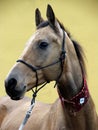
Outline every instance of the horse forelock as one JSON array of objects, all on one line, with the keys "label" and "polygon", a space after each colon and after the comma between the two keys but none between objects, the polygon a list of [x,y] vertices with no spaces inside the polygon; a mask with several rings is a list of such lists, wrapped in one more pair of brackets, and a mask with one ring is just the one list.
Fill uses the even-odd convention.
[{"label": "horse forelock", "polygon": [[49,25],[49,22],[48,21],[44,21],[42,22],[38,25],[37,29],[43,28]]}]

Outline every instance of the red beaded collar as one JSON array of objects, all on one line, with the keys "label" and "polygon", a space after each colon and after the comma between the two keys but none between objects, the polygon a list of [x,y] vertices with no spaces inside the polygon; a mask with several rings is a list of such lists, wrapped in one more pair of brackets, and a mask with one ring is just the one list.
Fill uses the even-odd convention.
[{"label": "red beaded collar", "polygon": [[66,106],[67,104],[68,106],[68,104],[72,106],[73,110],[73,112],[77,112],[80,111],[87,102],[89,98],[89,93],[87,83],[85,77],[84,79],[84,83],[82,88],[80,92],[72,98],[68,100],[63,98],[61,95],[59,89],[58,92],[59,96],[62,104]]}]

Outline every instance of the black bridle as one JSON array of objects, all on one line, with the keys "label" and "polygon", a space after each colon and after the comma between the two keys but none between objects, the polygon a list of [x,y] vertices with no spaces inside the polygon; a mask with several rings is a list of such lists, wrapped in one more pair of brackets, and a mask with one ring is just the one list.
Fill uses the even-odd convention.
[{"label": "black bridle", "polygon": [[19,128],[19,130],[23,130],[24,127],[30,116],[31,116],[32,110],[35,104],[35,99],[39,90],[44,87],[47,83],[50,83],[48,81],[44,83],[41,87],[38,88],[38,75],[37,71],[43,69],[54,65],[58,63],[60,63],[61,69],[61,71],[59,75],[56,80],[54,87],[55,87],[59,80],[62,74],[63,70],[64,60],[66,56],[65,45],[65,33],[63,29],[63,37],[62,46],[62,50],[60,56],[60,58],[56,61],[48,65],[41,67],[35,67],[29,64],[23,60],[19,59],[18,61],[17,59],[17,62],[21,62],[22,63],[32,70],[34,73],[35,71],[36,77],[36,81],[35,92],[32,88],[33,93],[33,97],[32,98],[30,107],[26,114],[24,119]]},{"label": "black bridle", "polygon": [[62,50],[60,56],[60,58],[56,61],[48,65],[41,67],[36,67],[30,64],[29,64],[23,60],[19,59],[18,61],[17,59],[17,62],[21,62],[22,63],[32,70],[34,73],[35,71],[36,77],[36,81],[35,92],[32,88],[33,93],[33,97],[36,97],[37,92],[42,88],[48,83],[49,83],[49,81],[45,82],[40,88],[36,88],[38,87],[38,75],[37,71],[43,69],[47,68],[54,65],[58,63],[60,63],[61,69],[61,71],[59,75],[56,80],[56,82],[54,86],[55,87],[59,80],[62,74],[63,70],[64,60],[66,56],[65,45],[65,33],[63,29],[63,35],[62,46]]}]

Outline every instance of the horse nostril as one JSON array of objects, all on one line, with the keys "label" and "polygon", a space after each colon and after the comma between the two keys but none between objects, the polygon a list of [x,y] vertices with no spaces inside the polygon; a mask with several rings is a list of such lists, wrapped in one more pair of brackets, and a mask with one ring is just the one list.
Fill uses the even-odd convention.
[{"label": "horse nostril", "polygon": [[15,88],[17,84],[17,80],[14,78],[12,78],[8,80],[8,82],[5,81],[5,85],[6,89],[10,89],[10,90]]}]

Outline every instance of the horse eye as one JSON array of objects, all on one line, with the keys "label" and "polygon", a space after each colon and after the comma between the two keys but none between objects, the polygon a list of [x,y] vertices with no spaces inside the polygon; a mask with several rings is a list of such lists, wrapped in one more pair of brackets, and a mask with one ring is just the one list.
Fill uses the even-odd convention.
[{"label": "horse eye", "polygon": [[39,48],[44,49],[46,49],[48,47],[48,43],[46,42],[42,42],[39,44]]}]

